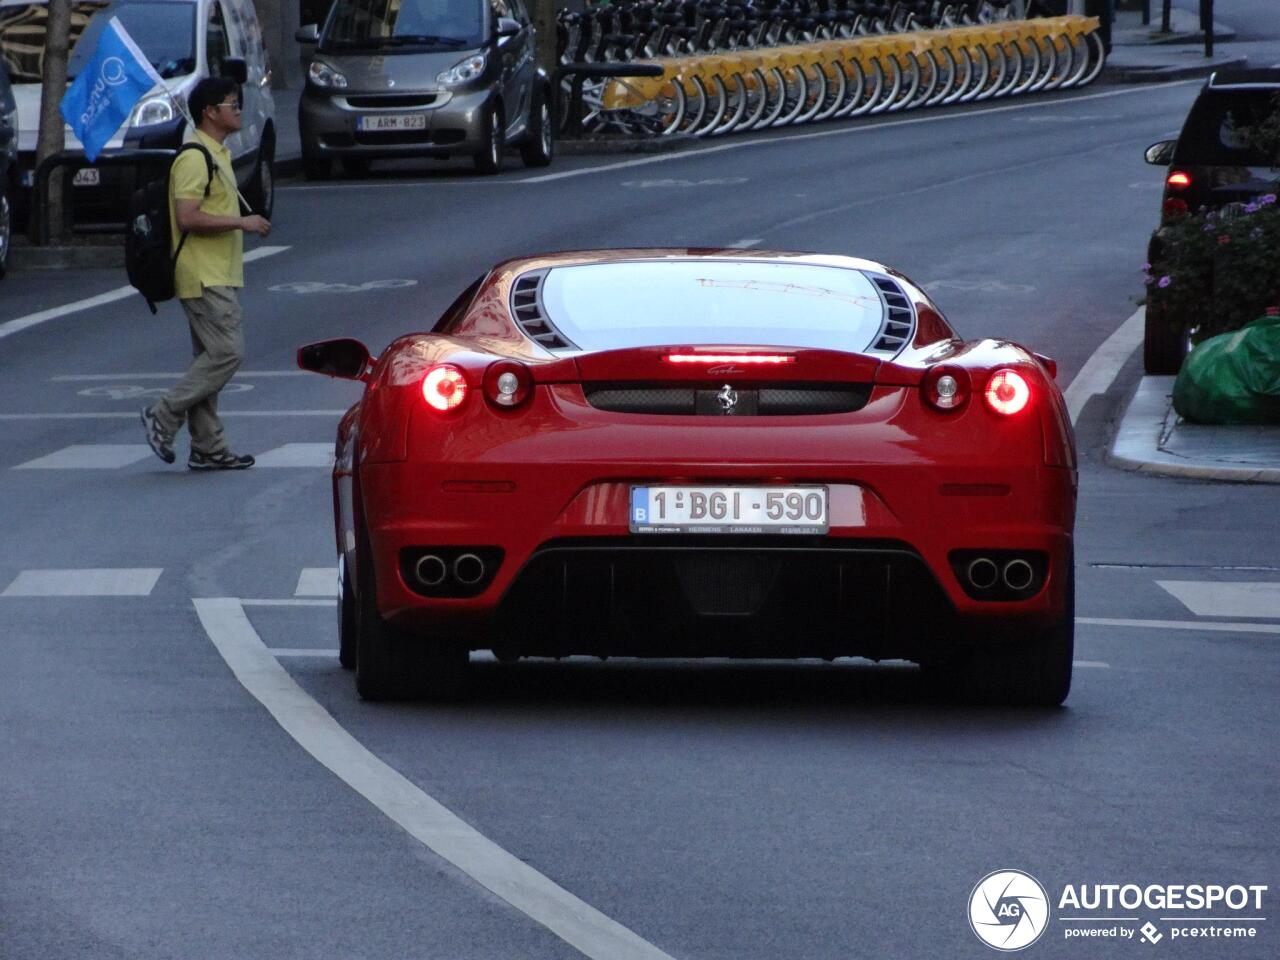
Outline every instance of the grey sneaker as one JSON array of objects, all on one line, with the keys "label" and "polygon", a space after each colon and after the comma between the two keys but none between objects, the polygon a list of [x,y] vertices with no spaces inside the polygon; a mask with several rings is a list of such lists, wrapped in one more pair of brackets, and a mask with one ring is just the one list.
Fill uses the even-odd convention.
[{"label": "grey sneaker", "polygon": [[187,465],[189,469],[205,471],[216,470],[235,470],[246,469],[254,465],[256,459],[250,455],[237,455],[228,451],[224,451],[213,454],[205,454],[192,450]]},{"label": "grey sneaker", "polygon": [[174,463],[176,458],[173,446],[173,438],[165,434],[154,413],[154,408],[148,407],[141,410],[141,418],[148,444],[157,457],[166,463],[170,464]]}]

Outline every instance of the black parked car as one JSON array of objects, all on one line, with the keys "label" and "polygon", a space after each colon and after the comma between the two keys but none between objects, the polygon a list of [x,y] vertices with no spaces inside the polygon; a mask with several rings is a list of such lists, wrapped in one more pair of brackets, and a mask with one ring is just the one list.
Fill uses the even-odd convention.
[{"label": "black parked car", "polygon": [[[1243,202],[1280,189],[1279,159],[1249,145],[1241,135],[1241,129],[1256,126],[1280,106],[1280,68],[1216,72],[1208,79],[1191,108],[1178,139],[1159,142],[1146,149],[1146,162],[1168,167],[1163,194],[1161,223],[1186,213],[1220,209],[1230,203]],[[1147,306],[1143,364],[1148,374],[1176,374],[1188,347],[1187,336]],[[1159,262],[1162,244],[1161,231],[1155,231],[1147,256],[1152,265]]]},{"label": "black parked car", "polygon": [[12,203],[18,174],[17,151],[17,108],[5,65],[0,61],[0,277],[4,276],[7,268],[12,230]]}]

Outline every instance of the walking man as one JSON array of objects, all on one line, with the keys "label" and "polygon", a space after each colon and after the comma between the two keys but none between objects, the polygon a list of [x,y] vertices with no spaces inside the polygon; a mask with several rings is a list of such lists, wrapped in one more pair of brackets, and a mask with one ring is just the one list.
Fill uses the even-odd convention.
[{"label": "walking man", "polygon": [[187,149],[179,154],[171,169],[169,202],[173,240],[178,256],[175,266],[175,290],[190,326],[194,359],[185,375],[167,394],[141,414],[149,446],[166,464],[175,462],[174,437],[185,420],[188,426],[191,446],[188,468],[195,470],[245,469],[255,463],[253,456],[231,453],[217,409],[218,395],[242,363],[244,351],[241,310],[235,289],[243,286],[243,232],[268,236],[270,223],[259,215],[242,215],[229,151],[223,141],[242,126],[238,86],[228,78],[213,77],[200,80],[187,99],[190,115],[196,126],[187,139],[201,144],[215,160],[212,180],[202,151]]}]

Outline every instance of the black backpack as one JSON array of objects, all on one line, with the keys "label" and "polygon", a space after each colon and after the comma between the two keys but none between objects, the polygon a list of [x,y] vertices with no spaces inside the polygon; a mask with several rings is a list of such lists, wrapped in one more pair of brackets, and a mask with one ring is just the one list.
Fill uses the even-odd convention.
[{"label": "black backpack", "polygon": [[[181,237],[177,250],[173,252],[169,202],[169,188],[172,162],[164,176],[147,183],[132,194],[128,205],[125,238],[125,263],[130,284],[143,295],[152,313],[157,313],[156,303],[172,299],[175,295],[175,264],[187,237],[186,231]],[[205,158],[209,179],[205,189],[205,197],[209,195],[215,171],[214,160],[207,148],[196,142],[186,142],[178,149],[177,156],[186,150],[198,150]]]}]

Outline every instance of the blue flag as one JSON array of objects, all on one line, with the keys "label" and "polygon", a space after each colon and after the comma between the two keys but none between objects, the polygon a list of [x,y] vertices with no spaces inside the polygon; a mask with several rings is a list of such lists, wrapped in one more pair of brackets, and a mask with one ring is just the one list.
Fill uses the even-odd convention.
[{"label": "blue flag", "polygon": [[134,105],[162,81],[150,62],[117,19],[113,16],[101,33],[93,56],[68,89],[61,102],[61,113],[83,145],[86,157],[93,162],[104,146],[127,120]]}]

